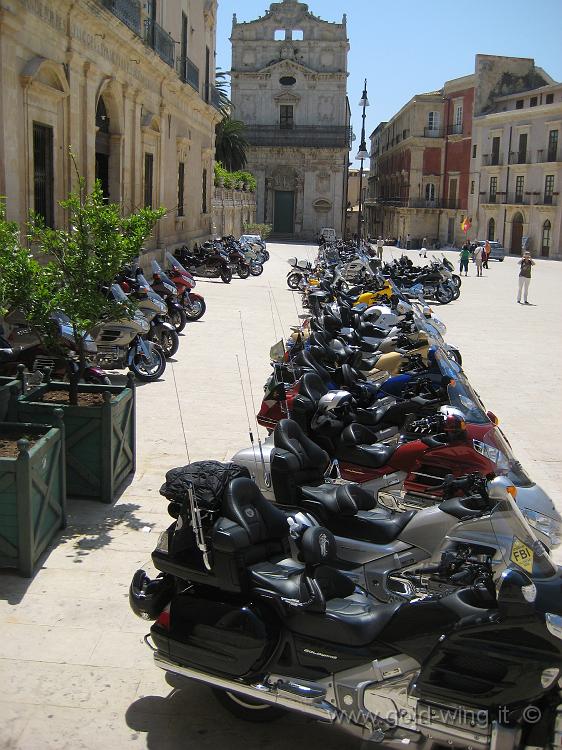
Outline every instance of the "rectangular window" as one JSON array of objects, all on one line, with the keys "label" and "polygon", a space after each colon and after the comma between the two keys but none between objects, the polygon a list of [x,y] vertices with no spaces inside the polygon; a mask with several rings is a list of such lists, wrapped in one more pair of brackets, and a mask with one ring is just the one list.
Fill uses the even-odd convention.
[{"label": "rectangular window", "polygon": [[546,94],[545,103],[548,104],[552,104],[554,101],[554,96],[551,92],[550,94]]},{"label": "rectangular window", "polygon": [[428,130],[435,131],[439,130],[440,124],[440,113],[437,111],[432,111],[428,113]]},{"label": "rectangular window", "polygon": [[500,141],[500,137],[493,137],[492,142],[491,165],[499,165]]},{"label": "rectangular window", "polygon": [[545,175],[544,202],[546,204],[552,204],[553,200],[554,182],[554,175]]},{"label": "rectangular window", "polygon": [[205,214],[207,213],[207,170],[203,168],[202,179],[202,213]]},{"label": "rectangular window", "polygon": [[33,151],[34,161],[33,165],[34,175],[34,209],[36,213],[42,216],[47,226],[54,227],[54,182],[53,159],[53,127],[33,122]]},{"label": "rectangular window", "polygon": [[517,109],[523,109],[524,105],[524,100],[522,99],[518,100],[516,100],[515,107]]},{"label": "rectangular window", "polygon": [[179,162],[178,167],[178,202],[177,213],[178,217],[184,216],[184,188],[185,166],[184,162]]},{"label": "rectangular window", "polygon": [[476,158],[477,152],[477,146],[475,145],[473,145],[472,154],[472,158]]},{"label": "rectangular window", "polygon": [[530,107],[534,107],[538,105],[537,104],[538,100],[536,96],[530,98]]},{"label": "rectangular window", "polygon": [[457,190],[457,179],[449,179],[449,208],[456,208]]},{"label": "rectangular window", "polygon": [[180,39],[180,60],[178,60],[180,77],[185,82],[187,78],[187,50],[188,28],[188,21],[186,13],[182,12],[181,30]]},{"label": "rectangular window", "polygon": [[145,153],[144,166],[144,206],[151,208],[153,207],[153,174],[154,158],[152,153]]},{"label": "rectangular window", "polygon": [[462,125],[463,119],[463,104],[461,103],[456,105],[455,109],[454,122],[455,125]]},{"label": "rectangular window", "polygon": [[515,183],[515,203],[523,203],[524,185],[524,175],[517,175]]},{"label": "rectangular window", "polygon": [[547,161],[551,162],[557,160],[558,145],[558,137],[559,133],[558,130],[551,130],[549,133]]},{"label": "rectangular window", "polygon": [[470,190],[470,194],[473,195],[475,191],[475,182],[473,179],[471,182]]},{"label": "rectangular window", "polygon": [[522,164],[526,163],[527,153],[527,137],[528,139],[527,133],[522,133],[519,135],[518,156],[518,163]]},{"label": "rectangular window", "polygon": [[292,129],[294,125],[294,121],[293,116],[294,114],[292,105],[280,105],[280,125],[281,129]]},{"label": "rectangular window", "polygon": [[205,101],[208,103],[210,100],[210,50],[208,46],[206,47],[205,66]]},{"label": "rectangular window", "polygon": [[496,203],[497,187],[497,177],[495,176],[490,178],[489,193],[489,203]]}]

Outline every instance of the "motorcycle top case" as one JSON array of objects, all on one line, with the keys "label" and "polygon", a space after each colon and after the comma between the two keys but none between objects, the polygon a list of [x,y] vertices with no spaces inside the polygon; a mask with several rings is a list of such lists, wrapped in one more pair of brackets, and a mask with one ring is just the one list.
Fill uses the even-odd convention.
[{"label": "motorcycle top case", "polygon": [[193,668],[240,677],[260,668],[269,652],[268,647],[270,640],[265,623],[255,608],[224,600],[220,600],[184,593],[171,600],[169,631],[156,623],[151,628],[152,637],[160,653],[176,662]]}]

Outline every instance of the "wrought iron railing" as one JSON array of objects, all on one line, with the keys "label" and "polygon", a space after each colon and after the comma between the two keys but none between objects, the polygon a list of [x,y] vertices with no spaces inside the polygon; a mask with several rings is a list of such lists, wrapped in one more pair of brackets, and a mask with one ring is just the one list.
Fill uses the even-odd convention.
[{"label": "wrought iron railing", "polygon": [[426,126],[424,129],[424,137],[437,138],[442,138],[444,133],[443,128],[435,127],[431,128]]},{"label": "wrought iron railing", "polygon": [[141,32],[141,5],[140,0],[102,0],[102,5],[109,10],[135,33],[140,36]]},{"label": "wrought iron railing", "polygon": [[277,126],[255,125],[246,125],[245,138],[251,145],[262,146],[306,146],[314,148],[330,147],[337,148],[349,148],[351,144],[351,128],[343,126],[304,126],[300,127],[296,125],[290,129],[283,129]]},{"label": "wrought iron railing", "polygon": [[174,68],[174,40],[161,26],[151,19],[145,19],[144,23],[145,35],[145,43],[155,51],[163,61]]},{"label": "wrought iron railing", "polygon": [[493,153],[494,154],[489,154],[483,155],[482,160],[483,166],[501,166],[503,163],[503,159],[501,155]]},{"label": "wrought iron railing", "polygon": [[182,81],[190,85],[195,90],[199,93],[199,68],[191,61],[189,57],[179,57],[176,61],[176,69],[179,76]]},{"label": "wrought iron railing", "polygon": [[537,163],[551,162],[555,162],[562,161],[562,148],[559,152],[558,147],[550,147],[546,149],[541,149],[537,151]]},{"label": "wrought iron railing", "polygon": [[462,135],[463,133],[463,127],[462,123],[457,123],[448,126],[448,134],[451,135]]},{"label": "wrought iron railing", "polygon": [[526,164],[531,162],[531,156],[530,152],[522,151],[518,151],[514,152],[510,152],[509,157],[509,164]]}]

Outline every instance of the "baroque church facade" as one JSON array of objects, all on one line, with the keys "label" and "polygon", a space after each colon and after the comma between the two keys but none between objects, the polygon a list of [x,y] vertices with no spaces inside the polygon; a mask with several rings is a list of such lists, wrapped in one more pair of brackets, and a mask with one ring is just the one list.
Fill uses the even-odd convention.
[{"label": "baroque church facade", "polygon": [[301,240],[313,240],[322,227],[333,227],[340,237],[344,228],[348,161],[351,135],[349,107],[346,94],[348,43],[345,14],[341,23],[326,22],[308,11],[308,5],[292,0],[273,3],[261,18],[240,24],[234,15],[231,38],[232,46],[231,94],[235,118],[246,123],[246,137],[250,145],[248,152],[248,169],[255,174],[257,181],[257,221],[273,224],[274,235]]}]

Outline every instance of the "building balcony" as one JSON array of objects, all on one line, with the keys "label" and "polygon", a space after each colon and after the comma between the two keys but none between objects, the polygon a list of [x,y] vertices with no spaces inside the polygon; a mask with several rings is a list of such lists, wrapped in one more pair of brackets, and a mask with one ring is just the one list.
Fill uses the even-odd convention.
[{"label": "building balcony", "polygon": [[458,124],[449,125],[447,129],[448,134],[451,135],[462,135],[463,133],[463,127],[462,123],[458,123]]},{"label": "building balcony", "polygon": [[531,152],[524,152],[520,151],[518,152],[510,152],[509,157],[509,164],[531,164]]},{"label": "building balcony", "polygon": [[176,70],[181,80],[185,83],[189,84],[195,91],[199,92],[199,68],[191,61],[189,57],[179,57],[176,61]]},{"label": "building balcony", "polygon": [[503,166],[503,159],[502,155],[498,154],[485,154],[482,158],[482,164],[484,167],[495,166]]},{"label": "building balcony", "polygon": [[505,199],[505,204],[516,205],[530,205],[531,203],[530,196],[523,193],[509,193]]},{"label": "building balcony", "polygon": [[161,26],[151,19],[145,19],[144,24],[145,35],[144,38],[145,44],[155,51],[162,60],[171,67],[174,67],[174,40]]},{"label": "building balcony", "polygon": [[244,135],[247,141],[254,146],[264,146],[297,147],[306,146],[310,148],[351,148],[351,128],[343,126],[294,126],[290,128],[283,128],[279,126],[257,125],[251,124],[246,126]]},{"label": "building balcony", "polygon": [[562,161],[562,149],[554,148],[550,148],[546,149],[541,149],[537,151],[537,163],[556,162]]},{"label": "building balcony", "polygon": [[103,6],[109,10],[136,34],[140,36],[141,32],[141,5],[140,0],[101,0]]},{"label": "building balcony", "polygon": [[558,206],[558,194],[541,194],[536,200],[536,204],[546,206]]},{"label": "building balcony", "polygon": [[433,138],[442,138],[444,134],[443,128],[431,128],[425,127],[423,132],[424,137]]}]

